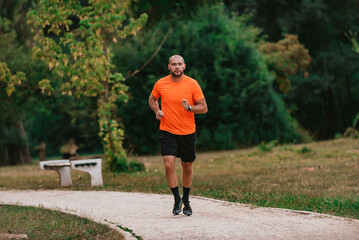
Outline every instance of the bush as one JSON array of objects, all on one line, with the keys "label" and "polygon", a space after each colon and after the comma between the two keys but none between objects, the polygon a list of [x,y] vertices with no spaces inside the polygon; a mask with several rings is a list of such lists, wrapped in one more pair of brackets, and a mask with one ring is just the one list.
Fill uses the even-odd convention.
[{"label": "bush", "polygon": [[277,140],[273,140],[273,141],[266,143],[263,142],[259,145],[256,147],[262,152],[270,152],[278,143],[278,141]]},{"label": "bush", "polygon": [[141,171],[145,169],[144,165],[145,164],[134,161],[128,161],[126,157],[126,156],[119,155],[115,155],[107,162],[106,163],[106,170],[116,173],[127,172],[132,172]]},{"label": "bush", "polygon": [[359,131],[357,130],[359,126],[359,112],[355,117],[353,121],[353,125],[351,127],[347,128],[347,129],[344,134],[344,137],[357,138],[359,138]]},{"label": "bush", "polygon": [[304,147],[298,150],[297,152],[301,154],[308,153],[314,153],[314,150],[311,149],[306,147],[305,145]]}]

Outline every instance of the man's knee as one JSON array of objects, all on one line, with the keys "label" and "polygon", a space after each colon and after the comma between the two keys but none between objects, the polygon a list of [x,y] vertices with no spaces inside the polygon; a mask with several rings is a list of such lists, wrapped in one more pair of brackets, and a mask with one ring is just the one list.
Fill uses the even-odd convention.
[{"label": "man's knee", "polygon": [[190,172],[192,171],[192,168],[193,162],[184,162],[182,161],[181,163],[183,171]]},{"label": "man's knee", "polygon": [[165,165],[164,166],[166,171],[170,171],[174,169],[174,164],[167,162],[163,164]]},{"label": "man's knee", "polygon": [[169,171],[174,169],[175,167],[175,161],[174,157],[169,157],[165,156],[167,157],[163,157],[164,166],[166,171]]}]

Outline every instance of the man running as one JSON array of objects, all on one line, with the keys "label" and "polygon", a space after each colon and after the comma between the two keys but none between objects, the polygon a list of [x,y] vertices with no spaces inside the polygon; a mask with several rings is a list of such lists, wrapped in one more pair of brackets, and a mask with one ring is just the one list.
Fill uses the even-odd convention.
[{"label": "man running", "polygon": [[[182,56],[174,55],[169,60],[168,68],[171,74],[161,79],[156,82],[149,98],[149,105],[155,114],[157,119],[160,120],[160,129],[159,138],[166,176],[168,184],[174,196],[174,202],[173,214],[180,214],[182,203],[184,204],[183,213],[188,216],[192,215],[192,210],[189,201],[189,194],[193,178],[193,170],[192,166],[196,156],[195,152],[196,130],[194,114],[203,114],[207,112],[207,106],[205,98],[197,81],[185,75],[184,72],[186,65]],[[175,169],[175,157],[181,157],[183,195],[181,199],[179,192],[177,175]],[[161,98],[161,109],[158,103],[158,98]]]}]

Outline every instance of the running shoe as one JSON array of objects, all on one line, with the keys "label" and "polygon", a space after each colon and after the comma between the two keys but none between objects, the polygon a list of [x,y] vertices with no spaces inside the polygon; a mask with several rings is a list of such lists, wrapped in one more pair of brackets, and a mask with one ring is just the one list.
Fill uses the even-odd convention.
[{"label": "running shoe", "polygon": [[176,200],[173,208],[173,214],[176,215],[180,214],[181,213],[182,205],[182,201],[181,199],[178,203]]},{"label": "running shoe", "polygon": [[184,203],[183,214],[184,214],[188,216],[192,215],[192,211],[191,207],[189,203],[189,201],[186,203]]}]

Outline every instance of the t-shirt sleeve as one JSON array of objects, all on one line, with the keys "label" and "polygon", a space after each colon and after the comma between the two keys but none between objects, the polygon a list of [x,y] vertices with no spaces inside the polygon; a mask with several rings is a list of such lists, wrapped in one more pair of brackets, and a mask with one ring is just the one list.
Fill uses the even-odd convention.
[{"label": "t-shirt sleeve", "polygon": [[194,90],[193,97],[194,101],[197,101],[204,98],[204,95],[199,84],[197,83],[199,82],[195,82],[194,86]]},{"label": "t-shirt sleeve", "polygon": [[156,82],[156,85],[155,83],[154,87],[152,91],[152,95],[157,98],[161,98],[159,97],[161,96],[158,88],[158,82]]}]

